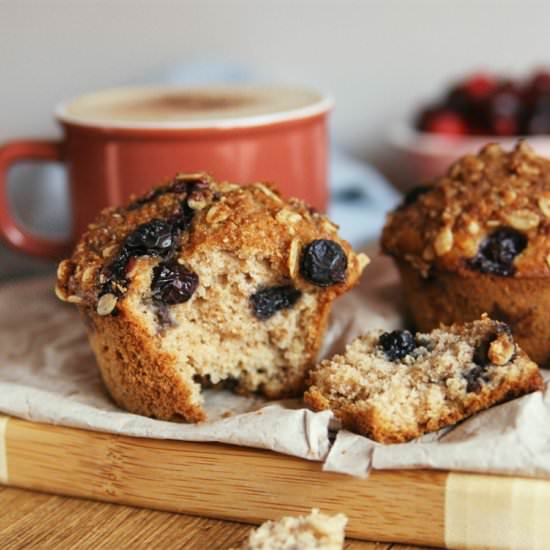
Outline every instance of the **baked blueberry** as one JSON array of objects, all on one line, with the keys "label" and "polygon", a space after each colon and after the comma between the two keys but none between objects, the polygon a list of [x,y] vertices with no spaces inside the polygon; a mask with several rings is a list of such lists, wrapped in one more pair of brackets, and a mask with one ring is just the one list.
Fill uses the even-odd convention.
[{"label": "baked blueberry", "polygon": [[513,264],[515,257],[523,251],[527,245],[527,237],[513,228],[503,227],[496,230],[487,237],[482,243],[476,256],[468,261],[468,265],[471,269],[490,274],[501,276],[510,276],[514,274],[515,270]]},{"label": "baked blueberry", "polygon": [[104,269],[104,274],[108,281],[107,285],[104,285],[100,294],[104,294],[107,291],[112,292],[107,287],[112,287],[112,281],[125,282],[125,277],[130,260],[138,256],[149,255],[157,255],[164,256],[168,254],[173,247],[175,238],[174,229],[174,225],[159,219],[155,219],[150,222],[140,225],[126,237],[117,255]]},{"label": "baked blueberry", "polygon": [[197,289],[199,281],[197,274],[181,265],[175,260],[171,260],[166,262],[162,262],[153,269],[153,276],[151,286],[153,300],[159,304],[168,305],[183,303],[189,300]]},{"label": "baked blueberry", "polygon": [[481,390],[482,386],[482,382],[484,379],[484,375],[486,371],[486,367],[478,365],[474,367],[468,372],[464,376],[467,383],[466,391],[469,393],[477,393]]},{"label": "baked blueberry", "polygon": [[292,307],[300,298],[302,293],[291,285],[283,285],[265,288],[260,290],[250,297],[253,315],[261,320],[267,320],[280,310],[286,309]]},{"label": "baked blueberry", "polygon": [[123,248],[130,256],[153,255],[163,256],[172,248],[174,239],[174,229],[173,225],[163,220],[158,219],[154,219],[149,222],[143,224],[139,226],[127,236],[124,242]]},{"label": "baked blueberry", "polygon": [[414,336],[409,330],[397,330],[390,332],[386,332],[381,335],[378,342],[389,360],[393,361],[401,359],[411,353],[416,348],[416,344]]},{"label": "baked blueberry", "polygon": [[104,273],[108,279],[119,280],[124,280],[130,257],[129,251],[124,248],[122,248],[113,261],[105,267]]},{"label": "baked blueberry", "polygon": [[306,246],[302,254],[300,266],[301,273],[304,278],[310,282],[318,286],[325,287],[345,282],[347,269],[347,257],[343,249],[337,242],[326,239],[319,239],[313,241]]}]

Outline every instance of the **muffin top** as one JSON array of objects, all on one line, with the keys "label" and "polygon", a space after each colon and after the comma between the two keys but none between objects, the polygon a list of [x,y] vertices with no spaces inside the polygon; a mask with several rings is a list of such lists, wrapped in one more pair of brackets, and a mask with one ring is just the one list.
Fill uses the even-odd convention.
[{"label": "muffin top", "polygon": [[385,252],[414,266],[426,278],[433,268],[456,272],[463,276],[474,276],[480,273],[504,277],[538,277],[550,275],[550,160],[536,155],[526,142],[520,141],[513,151],[506,152],[498,144],[488,144],[476,155],[465,155],[451,166],[447,174],[428,185],[415,188],[407,194],[402,204],[389,215],[382,236],[382,247]]},{"label": "muffin top", "polygon": [[295,289],[326,293],[326,297],[338,295],[355,283],[369,259],[364,255],[355,255],[348,243],[337,236],[337,226],[298,199],[284,200],[271,184],[260,183],[244,186],[226,182],[216,182],[206,173],[178,175],[172,180],[131,201],[126,207],[108,208],[101,212],[79,241],[71,258],[61,262],[58,268],[56,293],[61,300],[93,308],[98,315],[115,314],[141,264],[149,269],[154,263],[154,275],[151,289],[153,301],[166,305],[181,303],[189,299],[200,283],[197,276],[186,263],[186,258],[198,251],[221,250],[243,257],[253,257],[263,265],[268,265],[280,280],[279,294],[258,304],[257,317],[268,314],[264,309],[292,299]]}]

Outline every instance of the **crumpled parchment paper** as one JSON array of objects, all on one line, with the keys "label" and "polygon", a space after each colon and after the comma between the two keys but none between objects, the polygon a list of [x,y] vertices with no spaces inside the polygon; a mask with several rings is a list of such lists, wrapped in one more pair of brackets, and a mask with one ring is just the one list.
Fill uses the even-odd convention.
[{"label": "crumpled parchment paper", "polygon": [[[267,403],[263,398],[237,396],[225,391],[205,391],[208,421],[196,425],[156,420],[124,412],[112,402],[103,386],[76,308],[58,301],[53,294],[51,277],[8,284],[0,289],[0,412],[30,420],[132,436],[194,441],[213,441],[262,448],[313,460],[325,461],[323,469],[365,477],[371,469],[430,468],[545,477],[550,477],[550,373],[544,373],[547,391],[529,395],[481,413],[452,428],[401,445],[382,445],[341,429],[332,445],[330,426],[337,426],[329,411],[315,413],[306,409],[298,399]],[[336,302],[321,356],[343,351],[345,345],[359,334],[372,328],[394,329],[404,325],[397,274],[388,258],[375,257],[358,287]]]}]

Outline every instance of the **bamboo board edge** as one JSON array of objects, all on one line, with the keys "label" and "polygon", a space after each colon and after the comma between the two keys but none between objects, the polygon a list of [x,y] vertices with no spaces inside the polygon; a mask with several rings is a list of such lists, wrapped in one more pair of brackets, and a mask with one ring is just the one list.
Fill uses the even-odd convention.
[{"label": "bamboo board edge", "polygon": [[542,513],[550,508],[550,481],[430,470],[399,470],[375,471],[364,481],[346,475],[322,471],[322,464],[263,450],[220,444],[144,439],[44,424],[0,416],[0,483],[28,489],[142,507],[256,524],[285,515],[306,513],[314,506],[328,513],[345,512],[349,518],[347,533],[351,538],[458,548],[480,546],[487,548],[549,548],[543,545],[550,540],[550,527]]}]

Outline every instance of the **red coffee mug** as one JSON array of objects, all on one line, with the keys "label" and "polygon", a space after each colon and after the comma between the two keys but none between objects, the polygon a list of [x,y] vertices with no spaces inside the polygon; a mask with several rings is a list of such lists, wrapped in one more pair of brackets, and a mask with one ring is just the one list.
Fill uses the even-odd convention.
[{"label": "red coffee mug", "polygon": [[[326,209],[328,199],[327,166],[328,157],[327,120],[332,103],[329,97],[312,92],[287,88],[234,87],[184,88],[133,88],[99,92],[59,105],[55,116],[64,128],[63,140],[26,140],[9,142],[0,148],[0,236],[12,247],[33,255],[56,259],[67,255],[77,239],[102,207],[123,205],[131,194],[139,194],[179,172],[207,171],[215,178],[242,183],[273,180],[286,196],[298,196],[320,210]],[[55,241],[31,234],[17,221],[9,206],[6,178],[7,171],[15,162],[46,160],[64,162],[68,171],[73,233],[66,242]],[[301,93],[301,101],[293,101],[287,97]]]}]

